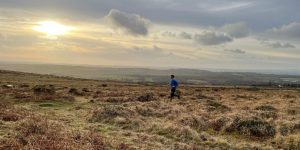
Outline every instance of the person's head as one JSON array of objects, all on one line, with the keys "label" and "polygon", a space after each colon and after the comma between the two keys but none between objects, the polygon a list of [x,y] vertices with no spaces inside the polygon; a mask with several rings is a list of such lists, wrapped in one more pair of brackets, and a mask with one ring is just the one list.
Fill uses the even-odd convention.
[{"label": "person's head", "polygon": [[171,75],[171,79],[174,79],[175,77],[175,75]]}]

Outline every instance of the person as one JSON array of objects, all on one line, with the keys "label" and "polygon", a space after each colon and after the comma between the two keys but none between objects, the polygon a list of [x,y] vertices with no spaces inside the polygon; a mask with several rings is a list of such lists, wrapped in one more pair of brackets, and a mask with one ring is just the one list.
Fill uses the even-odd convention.
[{"label": "person", "polygon": [[175,75],[171,75],[171,82],[170,80],[171,91],[170,100],[172,100],[174,96],[178,97],[179,100],[180,98],[180,97],[176,92],[177,86],[178,88],[178,83],[175,79]]}]

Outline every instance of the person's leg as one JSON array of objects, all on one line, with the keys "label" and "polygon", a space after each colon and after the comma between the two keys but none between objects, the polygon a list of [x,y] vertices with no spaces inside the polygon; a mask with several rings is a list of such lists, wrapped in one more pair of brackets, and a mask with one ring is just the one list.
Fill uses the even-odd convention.
[{"label": "person's leg", "polygon": [[174,95],[175,96],[179,99],[180,99],[180,94],[176,92],[178,91],[175,90]]},{"label": "person's leg", "polygon": [[172,100],[175,95],[175,93],[176,89],[172,88],[171,91],[170,99]]},{"label": "person's leg", "polygon": [[178,93],[180,92],[176,93],[176,95],[178,98],[179,100],[180,98],[180,93]]}]

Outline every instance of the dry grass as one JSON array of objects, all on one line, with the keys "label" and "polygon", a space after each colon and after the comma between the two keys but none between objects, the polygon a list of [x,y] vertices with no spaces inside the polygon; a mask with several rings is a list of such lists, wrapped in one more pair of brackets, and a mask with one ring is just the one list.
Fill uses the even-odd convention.
[{"label": "dry grass", "polygon": [[[168,101],[168,87],[157,85],[145,85],[95,81],[26,74],[18,75],[19,74],[1,73],[0,103],[0,149],[123,149],[180,149],[184,150],[217,149],[300,149],[300,115],[299,111],[300,105],[300,92],[297,90],[250,88],[180,86],[182,100]],[[12,83],[13,87],[1,86]],[[26,76],[27,80],[21,80]]]},{"label": "dry grass", "polygon": [[2,139],[0,148],[3,149],[49,149],[53,150],[72,149],[91,149],[100,150],[109,149],[111,146],[108,141],[107,141],[98,133],[94,131],[89,131],[85,133],[78,131],[70,131],[66,129],[63,124],[56,122],[48,120],[41,116],[30,116],[19,123],[15,129],[17,131],[17,135],[13,138],[7,139]]}]

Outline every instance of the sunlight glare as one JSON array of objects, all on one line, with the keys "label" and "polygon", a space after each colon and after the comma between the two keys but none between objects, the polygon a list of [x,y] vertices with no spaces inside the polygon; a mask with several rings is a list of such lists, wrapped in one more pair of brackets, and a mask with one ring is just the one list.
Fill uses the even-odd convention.
[{"label": "sunlight glare", "polygon": [[63,35],[69,32],[74,29],[73,27],[64,25],[57,22],[51,21],[41,21],[43,22],[38,22],[36,26],[33,27],[33,30],[47,34],[49,36],[54,36]]}]

